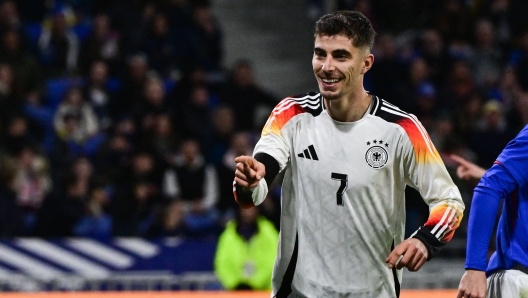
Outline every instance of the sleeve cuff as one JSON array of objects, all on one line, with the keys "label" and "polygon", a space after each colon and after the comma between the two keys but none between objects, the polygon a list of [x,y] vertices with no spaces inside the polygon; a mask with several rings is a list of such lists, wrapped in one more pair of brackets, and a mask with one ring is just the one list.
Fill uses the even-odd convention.
[{"label": "sleeve cuff", "polygon": [[429,253],[428,257],[428,261],[435,257],[445,245],[445,243],[440,242],[432,233],[422,226],[412,235],[411,234],[411,238],[415,238],[421,241],[427,248]]},{"label": "sleeve cuff", "polygon": [[255,206],[257,206],[261,204],[264,200],[265,199],[268,192],[268,186],[266,181],[263,177],[259,182],[258,186],[252,189],[252,199]]}]

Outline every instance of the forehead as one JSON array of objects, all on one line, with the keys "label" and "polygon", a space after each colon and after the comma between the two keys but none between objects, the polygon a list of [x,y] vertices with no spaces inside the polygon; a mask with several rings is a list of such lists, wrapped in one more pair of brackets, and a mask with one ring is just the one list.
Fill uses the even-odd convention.
[{"label": "forehead", "polygon": [[353,46],[353,41],[348,36],[341,34],[334,35],[328,36],[329,35],[316,36],[314,44],[314,48],[320,48],[327,51],[332,51],[338,49],[344,49],[349,51],[354,52],[359,49]]}]

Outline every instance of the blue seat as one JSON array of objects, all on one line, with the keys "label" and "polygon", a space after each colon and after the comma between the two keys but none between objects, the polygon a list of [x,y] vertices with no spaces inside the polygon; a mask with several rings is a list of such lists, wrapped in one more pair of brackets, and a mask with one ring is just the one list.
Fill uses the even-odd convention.
[{"label": "blue seat", "polygon": [[92,27],[91,23],[85,22],[76,25],[72,27],[72,30],[77,36],[81,42],[87,39],[87,38],[90,34],[92,29]]},{"label": "blue seat", "polygon": [[32,46],[36,46],[42,32],[42,27],[40,23],[27,23],[25,26],[25,32],[28,38],[30,43]]},{"label": "blue seat", "polygon": [[164,79],[164,86],[165,92],[166,94],[170,94],[174,87],[175,87],[176,83],[173,79],[169,78],[165,78],[167,79]]},{"label": "blue seat", "polygon": [[120,81],[118,78],[114,77],[111,77],[107,79],[106,87],[110,93],[116,93],[120,91],[121,85]]},{"label": "blue seat", "polygon": [[77,86],[81,87],[83,85],[83,81],[81,79],[65,78],[56,78],[54,79],[49,79],[46,83],[46,94],[47,104],[50,108],[55,109],[59,104],[62,100],[66,92],[72,87]]}]

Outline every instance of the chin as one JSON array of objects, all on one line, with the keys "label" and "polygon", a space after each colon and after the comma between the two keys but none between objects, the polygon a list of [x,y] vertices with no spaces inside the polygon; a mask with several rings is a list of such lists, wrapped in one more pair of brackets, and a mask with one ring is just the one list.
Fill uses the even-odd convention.
[{"label": "chin", "polygon": [[338,99],[340,96],[340,94],[336,92],[332,92],[328,91],[320,90],[321,95],[325,98],[325,99],[330,100]]}]

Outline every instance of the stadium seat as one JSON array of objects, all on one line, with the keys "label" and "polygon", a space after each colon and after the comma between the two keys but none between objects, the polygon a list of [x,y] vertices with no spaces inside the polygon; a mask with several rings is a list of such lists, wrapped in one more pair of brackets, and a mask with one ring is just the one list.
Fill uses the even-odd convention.
[{"label": "stadium seat", "polygon": [[56,78],[54,79],[49,79],[46,83],[46,88],[45,86],[46,94],[47,104],[50,108],[55,109],[62,100],[64,95],[68,89],[74,86],[82,86],[84,82],[82,79],[64,78]]},{"label": "stadium seat", "polygon": [[170,78],[166,78],[165,80],[164,78],[164,86],[166,94],[167,94],[171,93],[176,84],[176,82],[174,80]]},{"label": "stadium seat", "polygon": [[110,77],[107,81],[106,86],[109,92],[114,93],[119,92],[121,87],[121,84],[118,78],[114,77]]},{"label": "stadium seat", "polygon": [[25,26],[25,31],[30,43],[32,46],[36,46],[38,42],[38,40],[42,32],[42,28],[41,24],[37,23],[27,23]]},{"label": "stadium seat", "polygon": [[92,29],[92,27],[91,23],[85,22],[76,25],[72,27],[72,31],[76,34],[80,41],[82,42],[87,39],[87,38],[90,34]]}]

